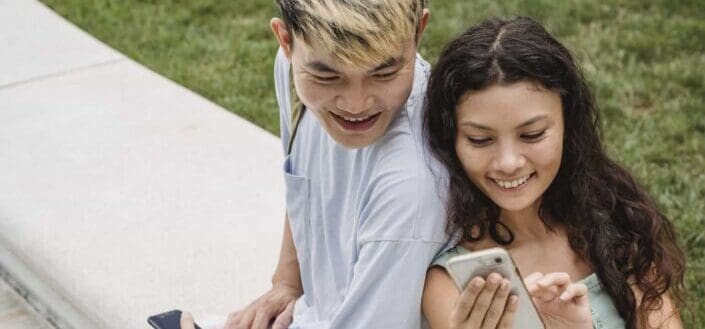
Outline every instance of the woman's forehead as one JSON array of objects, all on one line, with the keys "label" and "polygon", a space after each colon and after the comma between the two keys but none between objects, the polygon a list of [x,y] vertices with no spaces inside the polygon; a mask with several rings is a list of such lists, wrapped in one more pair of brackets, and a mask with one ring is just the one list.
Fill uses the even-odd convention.
[{"label": "woman's forehead", "polygon": [[518,82],[511,84],[496,84],[467,94],[462,97],[457,109],[457,115],[461,125],[466,121],[476,126],[499,125],[517,126],[549,119],[553,119],[562,115],[562,104],[560,95],[556,92],[543,88],[539,88],[536,84],[529,82]]}]

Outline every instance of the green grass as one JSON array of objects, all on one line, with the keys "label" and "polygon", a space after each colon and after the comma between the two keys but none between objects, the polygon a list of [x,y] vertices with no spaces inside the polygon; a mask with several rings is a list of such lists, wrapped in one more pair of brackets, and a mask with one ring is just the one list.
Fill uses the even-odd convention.
[{"label": "green grass", "polygon": [[[596,93],[601,108],[607,146],[611,155],[635,173],[676,226],[680,240],[688,254],[687,287],[689,302],[694,311],[693,318],[686,314],[685,319],[687,328],[705,328],[705,201],[705,43],[705,11],[700,0],[669,1],[665,0],[615,0],[600,4],[592,0],[514,0],[498,2],[491,0],[431,0],[432,17],[420,51],[431,63],[435,62],[442,45],[469,25],[489,16],[530,16],[539,20],[575,53]],[[41,0],[56,11],[103,41],[136,60],[272,132],[279,133],[272,81],[272,62],[277,46],[269,30],[268,20],[277,13],[273,0],[228,1]]]}]

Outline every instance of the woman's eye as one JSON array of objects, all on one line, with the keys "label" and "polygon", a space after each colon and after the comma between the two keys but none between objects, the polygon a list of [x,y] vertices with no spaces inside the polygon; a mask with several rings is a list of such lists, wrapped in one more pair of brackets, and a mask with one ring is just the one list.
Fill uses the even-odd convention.
[{"label": "woman's eye", "polygon": [[491,140],[491,138],[483,138],[471,137],[467,137],[468,141],[473,144],[477,146],[483,146],[488,144]]},{"label": "woman's eye", "polygon": [[529,141],[535,141],[537,140],[544,135],[545,131],[546,130],[542,130],[540,131],[534,132],[521,135],[522,138]]}]

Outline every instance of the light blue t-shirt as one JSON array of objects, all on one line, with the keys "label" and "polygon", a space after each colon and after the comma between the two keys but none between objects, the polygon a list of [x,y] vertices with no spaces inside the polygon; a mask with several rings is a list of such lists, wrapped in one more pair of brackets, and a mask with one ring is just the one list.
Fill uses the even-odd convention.
[{"label": "light blue t-shirt", "polygon": [[[291,151],[284,164],[287,211],[299,262],[304,294],[296,303],[292,328],[366,328],[422,328],[421,301],[426,271],[434,256],[443,248],[446,241],[443,187],[436,188],[436,176],[428,169],[435,164],[423,146],[421,127],[424,94],[430,69],[430,65],[417,54],[412,92],[406,104],[380,139],[370,146],[359,149],[348,149],[336,143],[309,111],[304,112]],[[276,57],[274,71],[277,99],[280,110],[282,146],[286,153],[290,132],[290,65],[280,50]]]}]

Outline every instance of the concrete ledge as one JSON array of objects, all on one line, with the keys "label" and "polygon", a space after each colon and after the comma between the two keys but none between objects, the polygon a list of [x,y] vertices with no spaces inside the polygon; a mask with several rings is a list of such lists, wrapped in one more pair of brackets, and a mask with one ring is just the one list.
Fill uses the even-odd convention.
[{"label": "concrete ledge", "polygon": [[20,294],[1,277],[0,278],[0,328],[25,329],[50,329],[54,327],[42,317],[29,305],[25,301],[24,297]]},{"label": "concrete ledge", "polygon": [[[195,94],[127,59],[110,62],[75,66],[64,65],[53,72],[44,70],[30,79],[0,87],[0,243],[3,249],[0,266],[45,303],[48,310],[73,328],[144,328],[147,316],[174,308],[191,309],[198,319],[221,318],[269,288],[269,280],[276,263],[283,225],[284,207],[281,173],[281,145],[277,138]],[[46,25],[67,23],[54,15],[42,16],[41,11],[26,10],[22,15],[39,15]],[[0,72],[5,72],[16,63],[0,58]],[[16,3],[0,2],[1,13]],[[0,35],[13,34],[1,27]],[[40,291],[57,298],[42,297]]]},{"label": "concrete ledge", "polygon": [[0,244],[0,279],[3,285],[7,284],[7,289],[14,291],[17,296],[22,299],[27,310],[36,314],[44,321],[46,326],[50,326],[61,329],[72,328],[81,328],[98,327],[95,323],[80,312],[67,300],[50,287],[40,278],[34,272],[29,270],[23,261],[13,254],[5,247],[6,243]]}]

